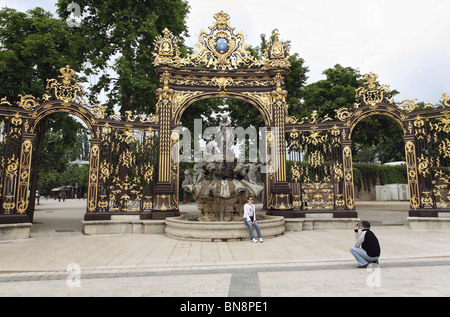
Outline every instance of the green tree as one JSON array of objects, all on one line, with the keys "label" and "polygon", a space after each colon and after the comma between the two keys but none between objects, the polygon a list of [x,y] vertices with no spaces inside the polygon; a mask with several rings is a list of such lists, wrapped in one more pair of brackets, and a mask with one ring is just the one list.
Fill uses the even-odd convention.
[{"label": "green tree", "polygon": [[194,120],[202,118],[202,125],[203,129],[204,129],[210,126],[218,126],[218,120],[215,114],[222,112],[223,106],[225,101],[222,99],[204,99],[196,102],[189,106],[182,115],[180,120],[183,127],[187,127],[192,134],[194,130]]},{"label": "green tree", "polygon": [[55,78],[59,75],[59,69],[67,64],[77,71],[81,70],[84,57],[84,39],[78,34],[73,33],[66,23],[54,18],[50,12],[46,12],[41,8],[35,8],[24,13],[8,8],[1,8],[0,13],[0,97],[6,97],[13,104],[19,100],[18,94],[30,94],[36,97],[42,96],[46,91],[46,79]]},{"label": "green tree", "polygon": [[310,84],[305,87],[303,93],[303,101],[299,107],[296,116],[299,118],[310,116],[311,112],[316,110],[319,116],[324,118],[327,114],[330,118],[334,118],[336,110],[342,107],[348,107],[352,108],[355,101],[355,90],[363,84],[362,77],[358,69],[348,67],[344,67],[338,64],[322,72],[327,78]]},{"label": "green tree", "polygon": [[[154,113],[156,102],[156,89],[159,83],[151,59],[154,46],[154,41],[166,27],[180,39],[178,43],[182,52],[186,52],[182,37],[187,34],[186,19],[189,9],[187,2],[180,0],[144,0],[140,1],[124,0],[97,1],[93,0],[79,0],[75,3],[80,6],[82,16],[81,27],[74,28],[74,32],[87,39],[86,51],[89,65],[86,69],[86,75],[94,74],[99,76],[98,82],[91,87],[90,101],[94,103],[98,102],[98,95],[102,92],[106,93],[107,99],[106,104],[111,109],[118,106],[122,115],[128,110],[140,113]],[[59,0],[57,4],[60,17],[66,20],[71,13],[66,9],[70,1],[64,0]],[[105,72],[112,68],[114,74]]]},{"label": "green tree", "polygon": [[[327,78],[310,84],[305,87],[303,91],[303,101],[294,115],[300,118],[310,116],[311,112],[316,110],[319,116],[323,118],[327,115],[331,118],[335,118],[335,110],[342,107],[353,108],[356,100],[355,95],[355,90],[363,85],[363,78],[358,69],[350,67],[344,67],[337,63],[333,68],[326,69],[323,73]],[[357,124],[352,134],[353,146],[353,159],[357,162],[372,162],[383,163],[398,160],[404,158],[402,131],[401,126],[389,117],[381,115],[367,117]],[[399,94],[394,89],[392,95]]]},{"label": "green tree", "polygon": [[377,163],[382,164],[394,161],[404,161],[405,159],[403,133],[402,126],[393,119],[387,116],[381,115],[374,115],[359,122],[354,129],[352,135],[353,145],[352,143],[353,159],[354,161],[364,163]]},{"label": "green tree", "polygon": [[[42,96],[46,91],[46,79],[58,77],[58,69],[68,64],[76,71],[82,70],[82,64],[84,60],[84,51],[85,40],[82,36],[71,30],[65,22],[53,17],[51,13],[45,11],[41,8],[35,8],[24,13],[4,7],[0,12],[0,97],[6,97],[14,106],[19,99],[18,95],[30,94],[36,97]],[[40,120],[35,131],[36,135],[33,146],[30,191],[32,193],[36,192],[40,165],[43,157],[44,139],[47,130],[52,126],[59,125],[73,128],[72,121],[67,115],[53,117],[51,120],[48,116]],[[31,221],[33,221],[35,202],[34,195],[30,195],[27,213]],[[66,141],[76,134],[76,129],[64,128]]]},{"label": "green tree", "polygon": [[45,172],[41,172],[41,176],[39,180],[40,193],[44,195],[52,195],[51,189],[62,186],[71,186],[75,189],[76,188],[82,193],[86,193],[88,186],[88,179],[89,165],[83,165],[79,166],[76,164],[72,164],[67,166],[66,166],[62,172],[58,172],[54,170],[52,170]]},{"label": "green tree", "polygon": [[[67,168],[69,161],[69,154],[76,146],[77,134],[71,132],[81,130],[81,124],[75,119],[67,116],[67,114],[61,113],[55,113],[48,116],[48,120],[47,123],[50,128],[46,133],[44,143],[44,148],[40,160],[41,162],[39,172],[44,171],[55,171],[61,173]],[[66,118],[60,118],[62,117],[68,117]]]},{"label": "green tree", "polygon": [[83,161],[89,160],[90,145],[88,136],[89,132],[89,130],[83,127],[83,128],[79,129],[79,130],[76,136],[76,139],[74,147],[69,151],[69,159],[70,161],[74,161],[78,159],[82,161],[85,160]]}]

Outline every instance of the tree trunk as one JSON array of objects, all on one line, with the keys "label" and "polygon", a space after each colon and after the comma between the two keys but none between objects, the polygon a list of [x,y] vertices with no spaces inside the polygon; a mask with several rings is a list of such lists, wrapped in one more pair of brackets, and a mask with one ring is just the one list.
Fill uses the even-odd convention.
[{"label": "tree trunk", "polygon": [[38,127],[38,132],[36,136],[36,145],[32,155],[31,172],[30,191],[28,208],[27,209],[27,214],[31,223],[33,223],[34,215],[37,186],[37,184],[39,177],[39,169],[41,158],[41,154],[43,149],[46,130],[46,126],[47,118],[45,117],[40,120]]}]

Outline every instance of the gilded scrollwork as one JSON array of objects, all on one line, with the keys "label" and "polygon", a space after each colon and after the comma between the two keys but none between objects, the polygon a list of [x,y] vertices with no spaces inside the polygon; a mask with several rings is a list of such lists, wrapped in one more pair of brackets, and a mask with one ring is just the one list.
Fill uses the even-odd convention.
[{"label": "gilded scrollwork", "polygon": [[292,182],[296,183],[300,183],[301,178],[300,167],[299,163],[297,162],[295,162],[294,165],[291,166],[291,174]]},{"label": "gilded scrollwork", "polygon": [[364,86],[359,88],[356,91],[357,104],[358,108],[361,104],[373,106],[377,104],[385,102],[389,104],[394,104],[392,96],[389,85],[380,84],[377,80],[378,74],[370,73],[364,76],[365,81]]},{"label": "gilded scrollwork", "polygon": [[16,158],[14,154],[13,153],[12,157],[7,159],[7,163],[5,171],[5,175],[7,179],[12,180],[13,178],[13,177],[17,176],[17,173],[19,165],[19,160],[17,159]]},{"label": "gilded scrollwork", "polygon": [[219,87],[219,90],[221,90],[225,91],[227,86],[231,86],[234,82],[234,81],[232,78],[228,77],[214,77],[211,82],[214,85]]},{"label": "gilded scrollwork", "polygon": [[273,40],[271,40],[264,52],[264,68],[270,69],[271,68],[290,68],[289,53],[289,45],[287,42],[283,42],[279,40],[279,34],[278,30],[274,30],[274,32],[272,35]]},{"label": "gilded scrollwork", "polygon": [[418,159],[418,163],[417,165],[418,169],[418,173],[424,177],[425,177],[430,173],[431,163],[429,158],[424,156],[424,154],[422,154]]},{"label": "gilded scrollwork", "polygon": [[248,50],[248,45],[245,41],[245,35],[241,32],[234,33],[234,28],[230,26],[229,22],[230,16],[226,13],[222,11],[213,15],[216,21],[213,25],[209,27],[210,32],[203,30],[200,33],[198,42],[196,45],[197,49],[194,54],[190,59],[194,65],[200,65],[206,67],[211,67],[215,69],[235,69],[242,65],[255,66],[260,66],[261,62],[257,61]]},{"label": "gilded scrollwork", "polygon": [[164,65],[169,65],[179,67],[182,65],[187,63],[187,61],[183,60],[180,56],[179,48],[177,44],[177,40],[166,27],[163,31],[163,36],[159,36],[155,39],[154,46],[153,59],[153,63],[155,66]]},{"label": "gilded scrollwork", "polygon": [[449,97],[448,97],[446,93],[442,93],[441,97],[442,99],[441,104],[434,104],[430,102],[427,103],[423,106],[419,105],[416,103],[418,99],[417,98],[413,99],[406,99],[400,102],[399,106],[397,107],[406,113],[410,113],[416,110],[425,110],[429,109],[430,110],[442,108],[450,107]]},{"label": "gilded scrollwork", "polygon": [[416,165],[416,147],[414,141],[406,141],[405,144],[406,161],[407,169],[407,173],[409,188],[410,200],[410,204],[413,209],[416,209],[420,207],[421,201],[420,197],[419,186],[418,173]]},{"label": "gilded scrollwork", "polygon": [[419,114],[415,119],[413,124],[414,126],[415,135],[417,139],[421,139],[425,138],[425,133],[426,135],[425,128],[425,121]]},{"label": "gilded scrollwork", "polygon": [[267,69],[286,68],[290,67],[289,56],[289,44],[279,40],[279,35],[278,31],[274,32],[272,40],[265,51],[263,60],[259,60],[252,56],[248,49],[249,45],[245,41],[245,37],[243,32],[235,32],[235,28],[229,24],[230,16],[222,10],[214,15],[215,22],[209,27],[209,31],[201,30],[199,36],[194,54],[185,58],[181,58],[177,44],[177,40],[166,28],[163,32],[163,36],[160,36],[155,40],[153,56],[153,62],[155,66],[161,66],[165,65],[169,66],[178,67],[189,66],[210,68],[218,70],[227,70],[236,69],[243,66],[250,68],[263,68]]},{"label": "gilded scrollwork", "polygon": [[108,107],[106,106],[101,106],[96,104],[92,106],[91,112],[96,119],[100,119],[105,117],[105,111],[106,111]]},{"label": "gilded scrollwork", "polygon": [[98,198],[97,194],[98,192],[99,170],[100,166],[100,147],[96,144],[91,145],[90,158],[89,172],[88,199],[87,208],[90,213],[96,211],[97,204]]},{"label": "gilded scrollwork", "polygon": [[450,99],[447,95],[446,93],[442,93],[441,97],[442,99],[442,103],[444,107],[450,107]]},{"label": "gilded scrollwork", "polygon": [[25,214],[28,204],[29,177],[31,168],[32,141],[30,139],[26,139],[22,142],[18,176],[18,186],[16,204],[17,212],[20,214]]},{"label": "gilded scrollwork", "polygon": [[336,114],[336,118],[341,121],[345,121],[346,120],[350,117],[351,113],[349,109],[347,107],[343,107],[335,110]]},{"label": "gilded scrollwork", "polygon": [[344,193],[346,207],[350,210],[353,210],[355,207],[355,200],[354,187],[353,176],[352,155],[351,146],[346,145],[343,149],[343,159]]},{"label": "gilded scrollwork", "polygon": [[243,92],[242,95],[245,96],[250,99],[255,99],[261,107],[262,107],[266,117],[267,118],[271,121],[273,120],[272,98],[272,93],[270,92]]},{"label": "gilded scrollwork", "polygon": [[51,79],[47,81],[47,89],[52,90],[54,95],[57,99],[62,100],[66,105],[70,102],[74,102],[78,96],[82,96],[84,93],[83,87],[80,84],[76,83],[73,77],[76,72],[67,65],[67,66],[60,69],[61,74],[58,78],[62,78],[61,83],[55,79]]},{"label": "gilded scrollwork", "polygon": [[4,97],[0,99],[0,106],[2,105],[11,106],[12,104],[8,101],[6,97]]},{"label": "gilded scrollwork", "polygon": [[446,139],[439,143],[439,154],[442,155],[443,158],[450,158],[450,140],[448,139]]},{"label": "gilded scrollwork", "polygon": [[102,129],[100,140],[100,153],[99,158],[100,162],[98,174],[98,178],[93,178],[92,181],[96,181],[99,189],[97,204],[94,209],[98,211],[121,212],[129,212],[147,210],[153,206],[151,199],[152,195],[153,183],[155,180],[155,159],[156,154],[155,147],[156,131],[149,127],[144,130],[140,129],[138,130],[124,127],[120,128],[113,128],[108,122]]},{"label": "gilded scrollwork", "polygon": [[[342,121],[346,121],[350,116],[357,117],[362,113],[363,107],[367,106],[370,110],[378,110],[383,104],[385,108],[390,107],[388,111],[385,110],[382,112],[388,114],[391,110],[398,109],[408,113],[415,108],[415,100],[406,100],[397,107],[395,103],[389,85],[380,84],[378,80],[378,75],[371,72],[364,76],[364,82],[362,86],[355,90],[356,101],[352,107],[342,107],[338,109],[335,109],[335,119]],[[407,117],[400,112],[395,114],[403,119]]]},{"label": "gilded scrollwork", "polygon": [[26,110],[32,110],[36,108],[39,104],[34,96],[30,95],[27,95],[23,96],[20,94],[19,93],[20,101],[16,103],[21,107]]}]

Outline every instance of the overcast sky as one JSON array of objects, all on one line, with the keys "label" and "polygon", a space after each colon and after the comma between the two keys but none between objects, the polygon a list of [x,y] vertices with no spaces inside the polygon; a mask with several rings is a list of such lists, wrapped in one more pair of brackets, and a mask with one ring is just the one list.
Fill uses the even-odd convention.
[{"label": "overcast sky", "polygon": [[[397,101],[407,98],[436,103],[441,99],[443,91],[450,95],[450,0],[340,0],[226,0],[189,0],[190,10],[187,21],[190,37],[186,40],[186,44],[193,47],[202,28],[207,29],[214,21],[213,15],[222,10],[231,15],[230,24],[238,31],[243,31],[249,44],[257,47],[260,43],[260,34],[270,35],[275,27],[279,30],[281,40],[291,40],[291,53],[297,53],[302,57],[309,68],[309,82],[313,82],[324,78],[322,71],[338,63],[346,67],[359,68],[362,74],[373,72],[379,74],[379,82],[390,85],[401,93],[395,97]],[[38,6],[55,13],[55,0],[34,1],[26,0],[0,0],[0,6],[7,6],[22,11]]]}]

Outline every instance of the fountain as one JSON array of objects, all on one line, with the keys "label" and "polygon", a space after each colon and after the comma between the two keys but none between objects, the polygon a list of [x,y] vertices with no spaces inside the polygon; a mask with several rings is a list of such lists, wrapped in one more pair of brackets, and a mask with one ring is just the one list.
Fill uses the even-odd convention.
[{"label": "fountain", "polygon": [[257,164],[248,164],[232,162],[223,162],[219,163],[211,162],[200,162],[195,164],[195,168],[196,174],[203,174],[205,178],[196,181],[195,183],[185,186],[186,191],[191,192],[202,215],[198,220],[201,221],[235,221],[242,220],[243,208],[249,196],[261,199],[264,186],[251,181],[248,176],[248,170],[253,169],[251,166]]},{"label": "fountain", "polygon": [[[252,197],[261,200],[264,192],[264,186],[261,180],[260,170],[261,164],[257,161],[250,163],[241,162],[235,159],[234,152],[230,151],[234,142],[234,135],[229,125],[228,117],[224,115],[217,134],[219,140],[213,140],[209,137],[204,137],[206,150],[203,159],[194,164],[194,172],[193,177],[189,171],[185,171],[185,178],[182,185],[183,190],[191,192],[201,214],[197,219],[189,219],[185,216],[166,218],[166,235],[181,239],[215,241],[219,240],[223,241],[249,239],[248,230],[243,221],[243,210],[248,197]],[[264,238],[284,234],[284,218],[265,215],[258,215],[258,221]],[[223,146],[219,148],[217,144],[222,142]]]}]

